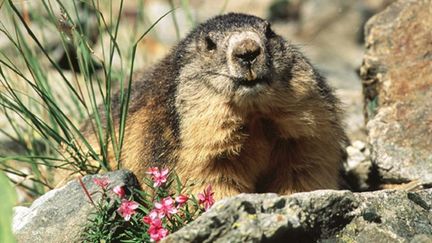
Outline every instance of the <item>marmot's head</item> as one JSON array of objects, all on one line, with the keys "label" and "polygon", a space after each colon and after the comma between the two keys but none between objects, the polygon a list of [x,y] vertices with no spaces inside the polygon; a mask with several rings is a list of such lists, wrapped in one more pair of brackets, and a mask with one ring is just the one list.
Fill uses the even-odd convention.
[{"label": "marmot's head", "polygon": [[254,16],[242,14],[231,13],[224,15],[217,16],[198,26],[180,43],[177,49],[176,58],[180,68],[180,81],[182,86],[191,91],[206,89],[210,92],[219,94],[235,103],[251,104],[267,97],[278,89],[286,89],[292,65],[293,52],[288,44],[279,36],[274,33],[267,21]]}]

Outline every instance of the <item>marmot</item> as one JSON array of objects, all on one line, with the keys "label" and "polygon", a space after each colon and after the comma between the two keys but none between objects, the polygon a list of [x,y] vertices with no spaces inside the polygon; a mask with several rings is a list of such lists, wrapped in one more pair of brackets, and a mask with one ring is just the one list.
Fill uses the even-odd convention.
[{"label": "marmot", "polygon": [[[347,140],[342,124],[340,105],[331,88],[299,50],[273,32],[268,22],[260,18],[245,14],[231,13],[212,18],[192,30],[163,60],[158,63],[139,80],[134,81],[127,121],[121,160],[122,167],[133,171],[139,179],[143,178],[147,169],[151,166],[167,167],[175,170],[181,179],[195,183],[190,192],[196,193],[211,183],[217,199],[241,193],[272,192],[282,194],[319,189],[337,189],[339,185],[339,174],[344,158],[344,150]],[[118,124],[119,106],[114,98],[113,118]],[[87,128],[86,136],[95,142],[93,132]]]}]

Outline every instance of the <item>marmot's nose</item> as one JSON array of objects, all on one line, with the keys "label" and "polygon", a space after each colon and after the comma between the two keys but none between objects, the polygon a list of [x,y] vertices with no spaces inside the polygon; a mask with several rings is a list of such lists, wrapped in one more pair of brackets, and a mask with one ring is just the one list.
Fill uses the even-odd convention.
[{"label": "marmot's nose", "polygon": [[251,39],[245,39],[237,44],[234,48],[232,53],[233,57],[237,59],[241,64],[245,65],[249,65],[249,66],[254,63],[254,62],[261,53],[261,48],[257,42]]}]

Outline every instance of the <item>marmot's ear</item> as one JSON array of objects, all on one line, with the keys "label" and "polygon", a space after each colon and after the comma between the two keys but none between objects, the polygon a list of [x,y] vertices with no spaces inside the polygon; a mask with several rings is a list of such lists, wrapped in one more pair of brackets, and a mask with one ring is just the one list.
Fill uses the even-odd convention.
[{"label": "marmot's ear", "polygon": [[209,36],[207,36],[203,39],[205,39],[205,46],[207,51],[212,51],[216,50],[217,46],[216,42]]},{"label": "marmot's ear", "polygon": [[197,51],[203,52],[207,52],[211,53],[217,49],[217,44],[216,42],[210,33],[207,33],[201,32],[198,36],[196,40],[196,45]]},{"label": "marmot's ear", "polygon": [[265,21],[265,24],[264,29],[266,38],[272,38],[276,36],[276,33],[272,30],[271,25],[268,21]]}]

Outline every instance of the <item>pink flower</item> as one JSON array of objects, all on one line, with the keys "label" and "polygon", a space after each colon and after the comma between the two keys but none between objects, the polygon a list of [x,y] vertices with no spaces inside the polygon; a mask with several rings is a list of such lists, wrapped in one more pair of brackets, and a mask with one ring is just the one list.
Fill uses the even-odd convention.
[{"label": "pink flower", "polygon": [[174,206],[174,201],[171,197],[167,197],[163,199],[162,199],[160,203],[158,202],[157,201],[154,205],[158,213],[159,218],[163,218],[166,215],[168,218],[173,214],[177,213],[177,209]]},{"label": "pink flower", "polygon": [[123,186],[117,186],[113,188],[113,192],[121,198],[123,198],[125,195],[125,191]]},{"label": "pink flower", "polygon": [[154,183],[153,187],[159,187],[164,184],[167,180],[167,176],[169,172],[169,169],[165,169],[161,170],[160,171],[158,167],[150,167],[146,173],[152,175],[152,179]]},{"label": "pink flower", "polygon": [[159,172],[159,168],[157,167],[150,167],[147,171],[146,173],[152,175],[155,173]]},{"label": "pink flower", "polygon": [[158,214],[156,210],[152,210],[148,215],[143,217],[142,221],[147,224],[151,225],[154,220],[158,218]]},{"label": "pink flower", "polygon": [[106,189],[109,184],[109,181],[107,177],[101,177],[99,178],[94,178],[93,181],[94,183],[103,189]]},{"label": "pink flower", "polygon": [[213,197],[214,191],[213,193],[212,188],[210,184],[204,191],[203,193],[198,193],[199,204],[203,204],[206,211],[213,205],[215,201]]},{"label": "pink flower", "polygon": [[184,204],[186,203],[189,198],[187,195],[180,194],[182,195],[177,196],[175,200],[178,204],[177,206],[180,207]]},{"label": "pink flower", "polygon": [[150,235],[151,241],[159,241],[168,235],[169,231],[168,230],[163,228],[161,219],[157,218],[156,218],[149,227],[148,232]]},{"label": "pink flower", "polygon": [[127,199],[122,199],[121,205],[120,206],[117,210],[118,213],[123,217],[125,221],[129,221],[130,217],[137,212],[134,210],[138,208],[139,204],[133,201],[125,200]]}]

